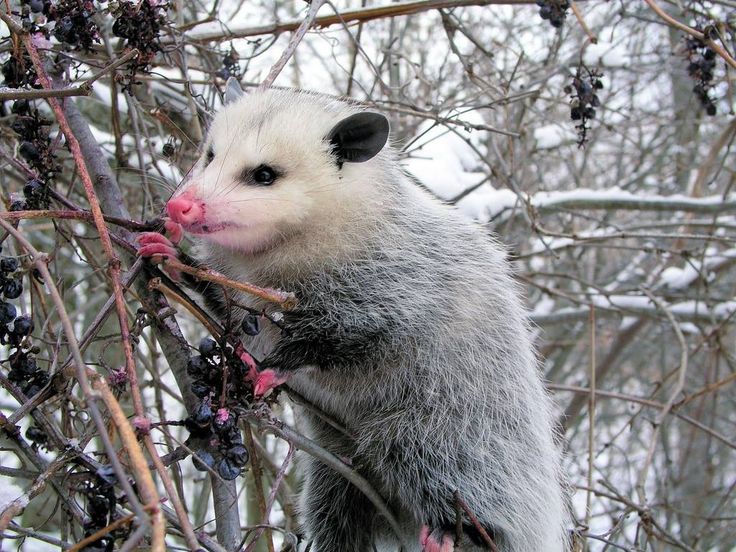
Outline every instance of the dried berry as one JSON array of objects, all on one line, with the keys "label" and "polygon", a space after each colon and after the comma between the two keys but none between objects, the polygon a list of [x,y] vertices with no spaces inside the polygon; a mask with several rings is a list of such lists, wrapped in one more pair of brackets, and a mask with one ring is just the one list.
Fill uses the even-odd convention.
[{"label": "dried berry", "polygon": [[189,359],[187,366],[187,372],[190,376],[195,377],[201,377],[205,375],[207,371],[207,362],[200,356],[194,356]]},{"label": "dried berry", "polygon": [[232,447],[226,451],[226,456],[231,462],[234,466],[242,468],[246,465],[249,459],[249,454],[245,446],[241,445],[237,445]]},{"label": "dried berry", "polygon": [[201,428],[209,426],[212,420],[213,416],[212,410],[210,406],[207,402],[201,402],[192,414],[191,419],[195,425]]},{"label": "dried berry", "polygon": [[569,0],[537,0],[536,4],[539,6],[539,14],[542,19],[549,21],[553,27],[558,28],[562,26],[566,17],[570,5]]},{"label": "dried berry", "polygon": [[231,460],[227,458],[223,458],[217,465],[217,471],[222,479],[227,480],[234,480],[239,476],[241,472],[241,468],[235,465]]},{"label": "dried berry", "polygon": [[17,312],[15,306],[10,303],[0,301],[0,324],[8,324],[14,321],[16,317]]},{"label": "dried berry", "polygon": [[257,335],[260,331],[260,326],[258,316],[252,313],[248,313],[243,319],[241,323],[241,327],[243,331],[246,335],[253,336]]},{"label": "dried berry", "polygon": [[5,274],[15,272],[18,268],[18,260],[13,257],[3,257],[0,261],[0,272]]},{"label": "dried berry", "polygon": [[204,449],[200,449],[193,454],[192,459],[193,464],[196,469],[200,471],[205,471],[214,470],[215,466],[215,459],[211,453]]},{"label": "dried berry", "polygon": [[213,339],[209,338],[205,338],[200,341],[198,349],[202,357],[210,357],[217,352],[217,343]]},{"label": "dried berry", "polygon": [[695,82],[693,92],[709,116],[714,116],[717,112],[716,106],[710,94],[713,87],[714,73],[716,66],[716,53],[707,45],[701,41],[692,37],[688,37],[685,41],[685,55],[688,62],[687,72]]},{"label": "dried berry", "polygon": [[22,315],[15,318],[13,329],[13,333],[18,336],[23,337],[31,334],[34,328],[34,324],[32,318],[28,315]]},{"label": "dried berry", "polygon": [[601,80],[602,74],[595,69],[591,70],[581,64],[573,78],[572,83],[564,88],[566,93],[571,95],[570,108],[570,116],[571,120],[580,122],[575,126],[578,132],[578,146],[582,147],[587,141],[587,132],[590,128],[588,125],[589,121],[595,118],[597,113],[595,108],[601,105],[600,100],[596,92],[604,87]]},{"label": "dried berry", "polygon": [[23,290],[23,286],[20,280],[16,279],[10,279],[5,282],[2,289],[4,295],[6,299],[16,299],[22,294]]},{"label": "dried berry", "polygon": [[25,434],[26,438],[38,445],[45,446],[48,441],[48,436],[39,428],[34,426],[30,426],[27,430]]},{"label": "dried berry", "polygon": [[20,144],[19,150],[19,154],[25,159],[30,162],[38,161],[40,158],[40,154],[38,148],[33,143],[28,141],[25,141]]}]

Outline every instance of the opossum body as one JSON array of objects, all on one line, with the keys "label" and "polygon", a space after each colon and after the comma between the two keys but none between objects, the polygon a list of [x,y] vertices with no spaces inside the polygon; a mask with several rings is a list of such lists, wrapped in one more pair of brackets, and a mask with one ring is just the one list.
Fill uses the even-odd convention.
[{"label": "opossum body", "polygon": [[[295,292],[300,304],[284,314],[285,333],[271,326],[246,344],[270,373],[264,388],[288,378],[292,387],[347,428],[350,438],[305,410],[297,414],[308,423],[311,436],[332,453],[350,459],[355,469],[370,481],[396,513],[414,551],[484,550],[480,534],[464,515],[464,536],[456,543],[456,490],[503,552],[563,551],[566,519],[560,472],[560,455],[554,443],[551,404],[540,379],[524,312],[502,248],[458,213],[415,187],[400,169],[390,146],[383,147],[389,128],[382,115],[364,112],[349,104],[306,93],[270,90],[251,93],[226,106],[214,119],[202,159],[167,207],[170,217],[198,241],[197,259],[234,279]],[[301,499],[304,528],[315,552],[368,552],[375,548],[398,550],[394,537],[359,490],[316,460],[309,459]],[[275,308],[238,295],[237,302],[274,312]],[[164,247],[149,244],[149,254]]]}]

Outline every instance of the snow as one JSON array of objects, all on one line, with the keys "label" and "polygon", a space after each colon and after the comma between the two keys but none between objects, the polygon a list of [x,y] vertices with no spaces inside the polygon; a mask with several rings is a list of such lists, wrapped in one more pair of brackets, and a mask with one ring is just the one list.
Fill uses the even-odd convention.
[{"label": "snow", "polygon": [[588,44],[584,51],[583,58],[586,65],[593,67],[599,65],[606,67],[625,67],[631,63],[629,53],[624,47],[599,40],[596,44]]},{"label": "snow", "polygon": [[[466,140],[473,141],[472,133],[477,135],[481,132],[471,133],[459,127],[452,132],[431,122],[427,122],[419,128],[417,135],[423,136],[418,144],[412,146],[412,156],[404,160],[404,167],[437,195],[444,199],[451,199],[484,179],[485,173],[475,169],[479,164],[476,154]],[[471,113],[467,113],[463,115],[463,120],[473,124],[484,123]]]},{"label": "snow", "polygon": [[573,141],[577,140],[576,134],[571,127],[565,127],[555,124],[551,124],[536,128],[533,132],[534,137],[538,149],[554,149],[567,142]]},{"label": "snow", "polygon": [[519,204],[519,198],[511,190],[505,189],[497,189],[493,188],[489,185],[485,185],[467,196],[457,203],[457,207],[466,215],[481,222],[487,222],[496,217],[499,213],[513,208]]}]

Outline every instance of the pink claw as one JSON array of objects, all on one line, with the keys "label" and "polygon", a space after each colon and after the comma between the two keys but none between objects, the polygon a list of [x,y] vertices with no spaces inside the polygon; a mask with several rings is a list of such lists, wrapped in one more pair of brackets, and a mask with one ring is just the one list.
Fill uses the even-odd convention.
[{"label": "pink claw", "polygon": [[[175,259],[178,257],[178,251],[171,241],[161,234],[154,232],[147,232],[139,235],[136,240],[140,245],[138,252],[140,256],[145,258],[164,257],[169,257]],[[175,281],[181,281],[181,271],[168,267],[164,267],[164,271]]]},{"label": "pink claw", "polygon": [[267,369],[258,373],[255,380],[253,392],[255,397],[262,397],[267,393],[278,386],[286,382],[289,376],[278,374],[275,370]]},{"label": "pink claw", "polygon": [[420,543],[422,548],[422,552],[453,552],[454,548],[454,538],[448,533],[430,529],[427,525],[423,525],[420,532]]},{"label": "pink claw", "polygon": [[165,230],[169,237],[170,241],[174,244],[179,244],[182,240],[184,231],[181,225],[169,219],[167,219],[164,223]]}]

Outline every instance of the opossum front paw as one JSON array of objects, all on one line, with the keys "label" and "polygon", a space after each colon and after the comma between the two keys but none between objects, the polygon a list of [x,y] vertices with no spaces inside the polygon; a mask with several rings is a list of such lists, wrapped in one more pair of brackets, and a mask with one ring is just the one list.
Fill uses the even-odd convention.
[{"label": "opossum front paw", "polygon": [[[138,252],[141,257],[154,259],[159,258],[171,258],[176,259],[178,256],[178,251],[175,245],[170,240],[160,233],[154,232],[146,232],[140,234],[136,240],[140,246]],[[177,281],[181,281],[181,272],[175,269],[165,267],[163,269],[172,280]]]},{"label": "opossum front paw", "polygon": [[441,529],[431,529],[428,525],[423,525],[420,532],[420,543],[422,548],[422,552],[453,552],[454,548],[454,537],[452,534]]},{"label": "opossum front paw", "polygon": [[275,388],[287,381],[288,375],[280,373],[271,369],[264,369],[256,374],[253,389],[254,397],[262,397]]},{"label": "opossum front paw", "polygon": [[184,232],[183,227],[178,223],[170,219],[165,219],[164,224],[165,232],[167,233],[172,244],[178,244],[182,241]]}]

